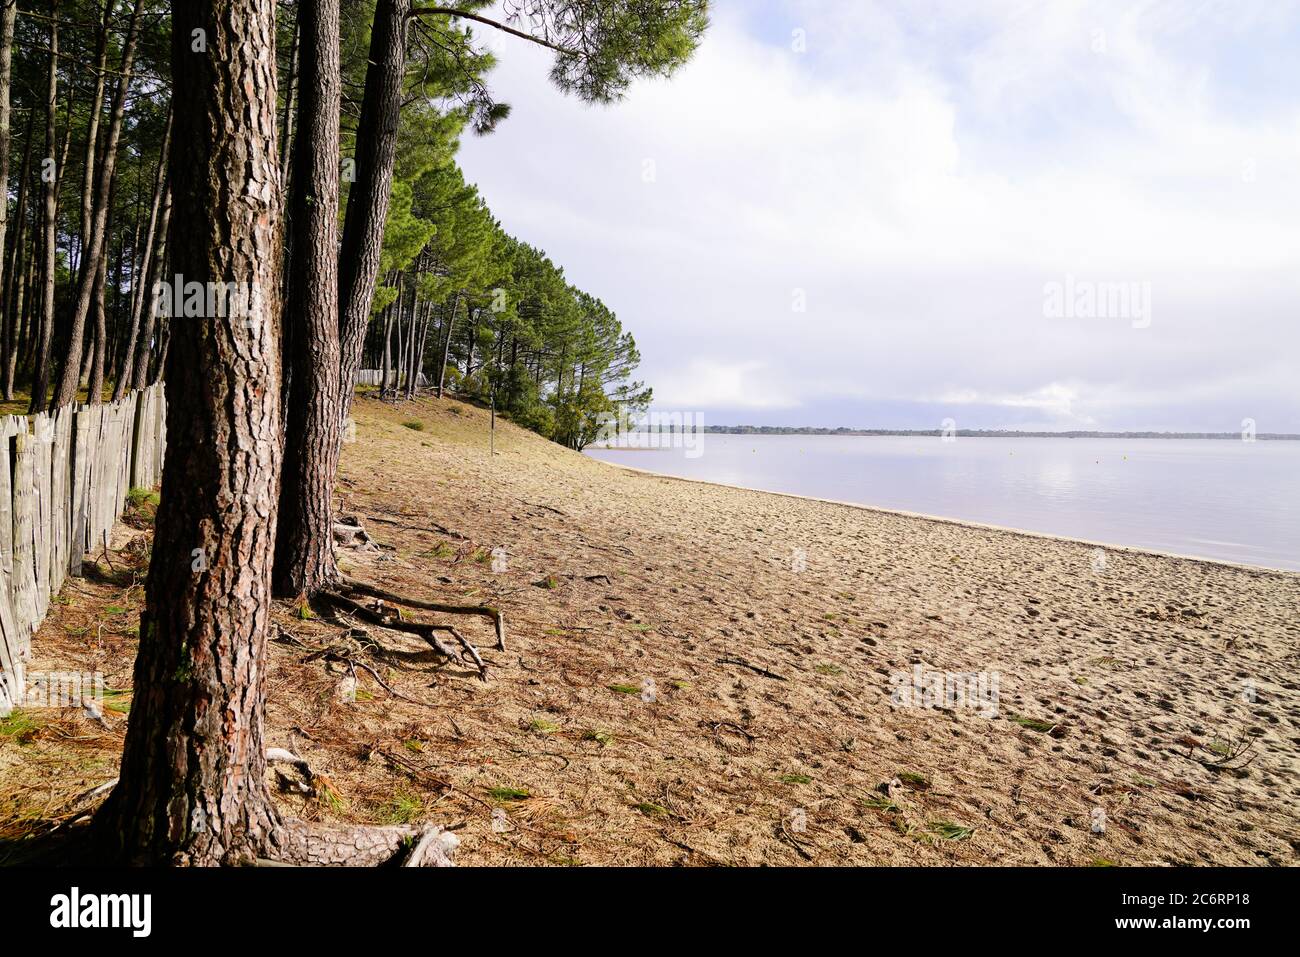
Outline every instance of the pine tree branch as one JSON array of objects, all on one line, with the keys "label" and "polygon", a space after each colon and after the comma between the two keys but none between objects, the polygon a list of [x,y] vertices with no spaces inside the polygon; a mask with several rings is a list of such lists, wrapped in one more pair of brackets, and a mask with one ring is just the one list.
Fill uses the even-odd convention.
[{"label": "pine tree branch", "polygon": [[514,36],[548,48],[565,55],[578,56],[578,52],[542,38],[537,37],[490,18],[475,13],[447,7],[424,7],[411,9],[411,17],[445,15],[451,17],[466,19],[486,25]]}]

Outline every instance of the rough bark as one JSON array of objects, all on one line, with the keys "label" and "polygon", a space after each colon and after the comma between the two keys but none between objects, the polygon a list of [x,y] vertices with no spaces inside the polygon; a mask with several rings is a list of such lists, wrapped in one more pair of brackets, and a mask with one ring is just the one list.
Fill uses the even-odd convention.
[{"label": "rough bark", "polygon": [[286,359],[290,380],[285,417],[285,448],[275,555],[274,590],[286,598],[313,593],[331,583],[338,574],[334,558],[332,489],[340,452],[339,429],[343,417],[338,316],[337,241],[339,126],[341,87],[339,40],[339,0],[300,0],[298,10],[299,113],[289,205],[290,231],[285,323],[292,327]]},{"label": "rough bark", "polygon": [[[281,197],[276,145],[275,1],[265,0],[194,0],[173,6],[173,78],[176,125],[171,167],[177,221],[185,224],[172,237],[173,268],[188,281],[244,283],[262,298],[252,320],[209,317],[178,320],[170,331],[167,457],[134,675],[134,695],[118,784],[98,815],[95,830],[105,849],[120,860],[198,864],[250,863],[273,849],[280,823],[265,782],[265,649],[271,611],[271,573],[280,464],[278,230]],[[205,30],[207,52],[191,51],[192,31]]]}]

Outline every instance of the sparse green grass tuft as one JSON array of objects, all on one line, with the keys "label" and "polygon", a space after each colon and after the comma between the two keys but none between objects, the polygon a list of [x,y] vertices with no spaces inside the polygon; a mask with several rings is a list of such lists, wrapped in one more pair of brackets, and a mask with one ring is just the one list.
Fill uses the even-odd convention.
[{"label": "sparse green grass tuft", "polygon": [[132,689],[104,689],[104,708],[118,713],[130,713]]},{"label": "sparse green grass tuft", "polygon": [[907,771],[902,771],[897,774],[897,778],[903,783],[916,790],[927,790],[931,785],[930,779],[918,773]]},{"label": "sparse green grass tuft", "polygon": [[530,723],[531,730],[541,734],[551,734],[561,729],[559,725],[546,719],[540,718],[535,718]]},{"label": "sparse green grass tuft", "polygon": [[637,810],[648,816],[655,817],[667,816],[669,812],[666,808],[658,804],[651,802],[643,802],[636,805]]},{"label": "sparse green grass tuft", "polygon": [[343,813],[346,809],[347,803],[334,788],[331,782],[324,775],[318,775],[314,781],[317,791],[317,798],[319,803],[336,813]]},{"label": "sparse green grass tuft", "polygon": [[960,825],[950,821],[941,820],[930,822],[929,827],[932,834],[941,839],[955,841],[963,841],[968,839],[974,834],[974,828]]},{"label": "sparse green grass tuft", "polygon": [[402,427],[415,431],[425,431],[426,426],[424,422],[417,420],[409,420],[402,423]]},{"label": "sparse green grass tuft", "polygon": [[423,802],[418,798],[405,793],[397,793],[383,808],[385,822],[391,824],[407,824],[416,819],[424,809]]},{"label": "sparse green grass tuft", "polygon": [[138,487],[134,487],[129,490],[127,494],[128,501],[132,507],[139,509],[146,504],[156,507],[160,504],[160,494],[149,489]]},{"label": "sparse green grass tuft", "polygon": [[820,674],[828,676],[838,676],[843,674],[843,669],[837,665],[828,663],[815,665],[815,671]]},{"label": "sparse green grass tuft", "polygon": [[782,775],[780,779],[783,783],[790,784],[806,784],[811,783],[812,778],[807,775],[800,773],[788,773]]},{"label": "sparse green grass tuft", "polygon": [[531,795],[528,789],[516,788],[505,786],[495,786],[487,790],[488,796],[495,800],[503,802],[512,801],[520,801],[528,799]]},{"label": "sparse green grass tuft", "polygon": [[612,684],[608,686],[609,689],[618,693],[632,695],[639,695],[641,690],[638,686],[623,684]]},{"label": "sparse green grass tuft", "polygon": [[33,739],[38,731],[43,727],[43,723],[20,709],[15,709],[6,717],[0,718],[0,737],[11,738],[20,744],[27,744]]},{"label": "sparse green grass tuft", "polygon": [[596,742],[603,748],[612,743],[614,739],[612,735],[606,731],[595,729],[588,729],[582,736],[583,740]]},{"label": "sparse green grass tuft", "polygon": [[1008,713],[1008,719],[1018,725],[1037,732],[1050,734],[1055,737],[1060,737],[1063,733],[1061,722],[1049,722],[1012,713]]}]

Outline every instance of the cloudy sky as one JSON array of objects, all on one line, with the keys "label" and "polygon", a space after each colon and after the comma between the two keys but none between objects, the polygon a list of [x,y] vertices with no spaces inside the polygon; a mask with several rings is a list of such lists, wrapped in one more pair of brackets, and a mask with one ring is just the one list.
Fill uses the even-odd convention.
[{"label": "cloudy sky", "polygon": [[[640,82],[614,107],[587,107],[549,85],[547,51],[508,37],[485,37],[501,56],[491,87],[514,111],[495,134],[464,142],[461,162],[507,230],[546,250],[574,284],[604,299],[636,337],[658,409],[702,412],[706,422],[936,429],[949,417],[960,427],[1239,430],[1249,416],[1261,431],[1300,431],[1300,3],[1245,0],[1146,3],[1002,0],[715,0],[710,30],[692,62],[670,80]],[[1123,283],[1133,294],[1119,315],[1099,316],[1087,297],[1102,283]],[[1050,303],[1068,288],[1072,304],[1064,313]]]}]

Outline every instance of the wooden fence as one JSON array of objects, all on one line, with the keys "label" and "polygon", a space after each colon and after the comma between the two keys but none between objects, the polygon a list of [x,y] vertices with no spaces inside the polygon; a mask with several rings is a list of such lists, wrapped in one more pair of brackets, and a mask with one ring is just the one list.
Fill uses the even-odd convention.
[{"label": "wooden fence", "polygon": [[50,414],[0,417],[0,710],[13,701],[20,690],[10,687],[16,666],[30,657],[32,636],[45,618],[50,604],[68,574],[79,575],[85,553],[108,545],[110,531],[122,512],[130,488],[153,488],[161,480],[165,432],[165,394],[160,383],[107,404],[66,406]]}]

